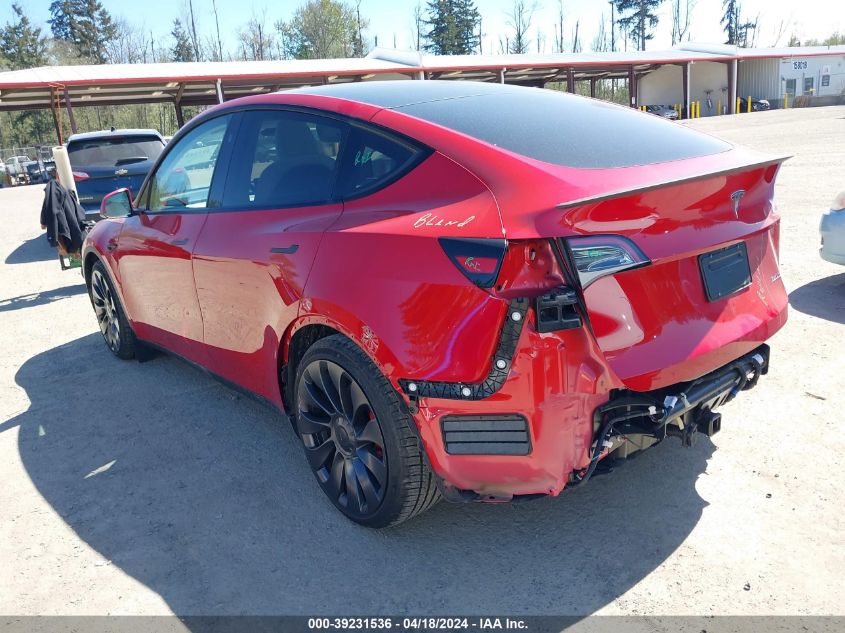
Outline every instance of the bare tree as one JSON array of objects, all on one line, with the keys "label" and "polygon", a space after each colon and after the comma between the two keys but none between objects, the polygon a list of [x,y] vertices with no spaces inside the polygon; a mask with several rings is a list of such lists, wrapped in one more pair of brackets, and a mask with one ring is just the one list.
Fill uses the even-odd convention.
[{"label": "bare tree", "polygon": [[418,1],[413,10],[412,39],[416,51],[420,51],[422,46],[422,40],[424,36],[423,30],[424,28],[424,19],[423,10],[421,5]]},{"label": "bare tree", "polygon": [[537,53],[545,53],[545,48],[546,38],[545,33],[538,28],[535,39],[537,44]]},{"label": "bare tree", "polygon": [[506,23],[513,31],[513,36],[510,40],[507,52],[517,54],[527,53],[531,44],[528,33],[534,13],[538,7],[535,1],[529,4],[524,0],[514,0],[511,10],[507,17]]},{"label": "bare tree", "polygon": [[773,43],[769,46],[774,47],[779,46],[781,40],[787,31],[794,29],[794,21],[791,16],[787,19],[782,19],[774,30],[773,34],[774,38]]},{"label": "bare tree", "polygon": [[558,0],[558,21],[555,32],[555,52],[561,53],[564,52],[564,17],[563,0]]},{"label": "bare tree", "polygon": [[276,49],[275,36],[272,30],[267,27],[266,8],[259,13],[253,12],[252,17],[239,32],[239,39],[241,47],[241,57],[245,60],[266,60],[273,59]]},{"label": "bare tree", "polygon": [[187,5],[185,8],[187,12],[186,21],[189,27],[189,32],[191,41],[194,51],[194,56],[197,61],[201,61],[200,52],[200,45],[197,30],[197,22],[193,6],[193,0],[187,0]]},{"label": "bare tree", "polygon": [[223,61],[223,56],[222,43],[220,34],[219,19],[218,12],[216,6],[216,0],[212,0],[212,4],[215,21],[216,33],[216,45],[217,55],[218,61]]},{"label": "bare tree", "polygon": [[134,26],[124,19],[120,18],[115,20],[116,35],[106,42],[106,54],[110,63],[145,63],[149,60],[153,62],[146,35],[140,28]]},{"label": "bare tree", "polygon": [[685,36],[689,39],[689,30],[692,12],[695,8],[696,0],[671,0],[672,26],[672,45],[682,42]]},{"label": "bare tree", "polygon": [[595,52],[605,52],[609,50],[610,44],[608,40],[608,35],[607,31],[605,14],[602,12],[598,27],[592,43],[592,50]]},{"label": "bare tree", "polygon": [[581,45],[579,41],[579,32],[580,20],[576,20],[576,24],[574,29],[573,36],[572,52],[577,53],[581,52]]}]

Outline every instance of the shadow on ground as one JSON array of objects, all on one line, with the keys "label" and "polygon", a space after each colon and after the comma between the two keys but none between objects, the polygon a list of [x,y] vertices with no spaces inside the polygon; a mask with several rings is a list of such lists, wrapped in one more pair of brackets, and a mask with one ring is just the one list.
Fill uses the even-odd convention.
[{"label": "shadow on ground", "polygon": [[813,281],[798,288],[789,294],[789,303],[794,309],[807,314],[837,323],[845,324],[845,272]]},{"label": "shadow on ground", "polygon": [[5,299],[0,299],[0,312],[4,312],[41,305],[83,294],[87,292],[85,283],[80,283],[46,291],[27,294]]},{"label": "shadow on ground", "polygon": [[8,255],[5,260],[5,264],[21,264],[45,261],[58,258],[56,249],[50,246],[44,233],[25,241]]},{"label": "shadow on ground", "polygon": [[[657,567],[683,542],[698,521],[705,505],[694,486],[714,448],[705,437],[691,450],[666,442],[611,474],[561,497],[511,505],[441,505],[407,524],[389,531],[371,531],[348,522],[323,498],[287,423],[276,413],[228,389],[180,361],[164,356],[143,364],[117,361],[106,349],[98,333],[31,357],[15,376],[32,403],[29,410],[0,426],[0,433],[19,424],[20,456],[36,488],[79,536],[114,564],[161,595],[176,614],[299,614],[454,613],[587,614],[609,604]],[[66,379],[68,367],[78,368],[73,381]]]}]

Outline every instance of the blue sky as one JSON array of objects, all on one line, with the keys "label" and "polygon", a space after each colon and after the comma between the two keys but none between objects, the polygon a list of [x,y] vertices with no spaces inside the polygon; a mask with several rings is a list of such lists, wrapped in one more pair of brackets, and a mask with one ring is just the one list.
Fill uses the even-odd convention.
[{"label": "blue sky", "polygon": [[[801,39],[825,37],[835,30],[845,33],[845,11],[837,0],[743,0],[743,10],[751,17],[760,15],[759,46],[770,46],[776,43],[778,31],[784,26],[779,44],[785,46],[792,32]],[[380,46],[393,47],[410,48],[412,41],[412,17],[415,0],[362,0],[362,12],[370,21],[369,36],[371,43],[376,35]],[[165,44],[174,18],[183,14],[188,0],[102,0],[103,4],[113,15],[121,17],[152,32]],[[254,15],[265,13],[268,27],[276,20],[289,18],[300,2],[293,0],[271,2],[264,0],[217,0],[224,45],[234,52],[238,29]],[[565,17],[565,39],[571,39],[576,20],[580,20],[579,37],[585,50],[589,48],[602,14],[609,18],[609,4],[604,0],[563,0]],[[482,14],[483,48],[485,54],[498,52],[499,38],[508,32],[507,14],[514,0],[476,0]],[[719,24],[722,0],[697,0],[694,7],[691,32],[693,40],[705,42],[723,42],[724,35]],[[536,48],[537,30],[544,34],[546,52],[552,52],[559,0],[538,0],[530,34]],[[671,42],[671,19],[668,0],[661,8],[662,18],[655,39],[648,44],[649,49],[669,48]],[[193,0],[201,31],[208,36],[214,32],[212,0]],[[47,26],[50,0],[21,0],[32,19]],[[0,0],[0,18],[4,23],[11,15],[11,0]]]}]

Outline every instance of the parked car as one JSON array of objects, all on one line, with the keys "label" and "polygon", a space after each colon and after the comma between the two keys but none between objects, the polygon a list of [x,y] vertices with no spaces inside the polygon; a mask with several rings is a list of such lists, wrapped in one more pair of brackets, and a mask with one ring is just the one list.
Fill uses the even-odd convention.
[{"label": "parked car", "polygon": [[835,198],[829,210],[823,213],[820,226],[821,242],[820,254],[823,260],[836,264],[845,265],[845,190]]},{"label": "parked car", "polygon": [[32,161],[32,159],[25,155],[8,157],[5,162],[7,172],[9,176],[12,185],[21,185],[27,183],[27,176],[25,166],[28,163]]},{"label": "parked car", "polygon": [[666,105],[646,105],[646,111],[652,114],[671,120],[678,120],[678,113],[673,107]]},{"label": "parked car", "polygon": [[6,187],[10,184],[12,184],[8,182],[8,176],[6,166],[4,162],[0,161],[0,188]]},{"label": "parked car", "polygon": [[42,162],[40,161],[30,161],[23,166],[27,184],[37,184],[46,182],[48,178],[46,170]]},{"label": "parked car", "polygon": [[638,111],[556,91],[469,82],[353,82],[243,98],[216,107],[191,120],[168,145],[134,199],[124,188],[103,198],[103,220],[87,235],[82,266],[96,317],[109,349],[121,359],[145,354],[153,346],[171,351],[256,394],[289,415],[319,485],[335,506],[353,521],[376,528],[399,523],[429,508],[440,498],[497,502],[557,493],[588,481],[596,470],[674,435],[690,446],[702,432],[711,436],[722,426],[718,407],[758,382],[770,362],[766,342],[787,320],[787,297],[778,268],[779,221],[772,200],[780,158],[764,156]]},{"label": "parked car", "polygon": [[164,148],[163,139],[157,131],[150,129],[112,129],[107,131],[100,131],[73,135],[68,139],[67,150],[80,203],[88,215],[98,215],[103,195],[118,188],[125,187],[136,193],[150,169]]},{"label": "parked car", "polygon": [[[751,98],[751,109],[753,112],[770,110],[770,102],[765,99],[757,99]],[[740,98],[739,102],[740,104],[740,108],[739,112],[743,113],[748,111],[748,98]]]}]

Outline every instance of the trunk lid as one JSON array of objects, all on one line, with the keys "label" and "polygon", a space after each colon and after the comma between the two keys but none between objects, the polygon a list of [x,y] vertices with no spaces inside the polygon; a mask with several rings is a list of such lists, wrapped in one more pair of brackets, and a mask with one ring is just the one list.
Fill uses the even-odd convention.
[{"label": "trunk lid", "polygon": [[602,236],[624,236],[649,261],[605,276],[581,276],[584,302],[593,332],[611,367],[629,389],[645,391],[695,379],[754,349],[779,329],[786,319],[787,297],[778,269],[778,219],[772,200],[775,177],[781,158],[669,176],[664,180],[601,193],[558,205],[569,236],[558,240],[571,257],[579,239],[589,236],[591,245]]}]

